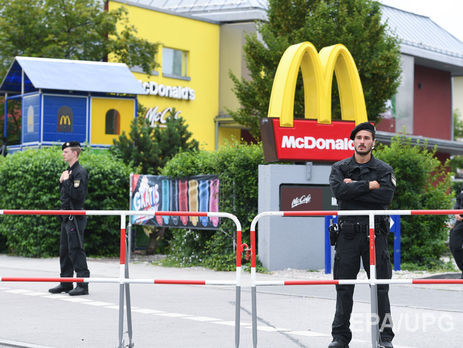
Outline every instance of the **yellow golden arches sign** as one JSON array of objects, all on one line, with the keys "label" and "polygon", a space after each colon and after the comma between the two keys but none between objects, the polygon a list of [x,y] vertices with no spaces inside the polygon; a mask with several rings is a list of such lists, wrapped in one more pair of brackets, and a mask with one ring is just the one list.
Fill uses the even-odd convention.
[{"label": "yellow golden arches sign", "polygon": [[323,48],[319,54],[311,42],[303,42],[289,47],[284,53],[278,66],[274,80],[271,95],[268,114],[269,117],[280,117],[280,127],[293,127],[294,101],[295,91],[299,68],[302,72],[305,104],[305,119],[318,119],[318,123],[331,124],[331,95],[333,74],[336,74],[341,106],[341,119],[348,121],[355,121],[355,124],[368,121],[367,116],[362,86],[355,63],[350,53],[344,45],[338,44]]}]

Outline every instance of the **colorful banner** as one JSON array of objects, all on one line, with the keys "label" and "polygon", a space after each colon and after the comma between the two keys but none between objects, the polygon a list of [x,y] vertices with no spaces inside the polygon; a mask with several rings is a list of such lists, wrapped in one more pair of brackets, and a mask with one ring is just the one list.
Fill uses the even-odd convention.
[{"label": "colorful banner", "polygon": [[[179,179],[175,179],[165,176],[145,175],[133,174],[131,177],[131,204],[130,209],[137,211],[165,211],[218,212],[219,194],[219,181],[218,176],[210,175],[195,176]],[[158,227],[165,227],[199,229],[217,229],[219,224],[219,218],[215,217],[179,216],[131,216],[132,224],[149,225],[154,225]]]}]

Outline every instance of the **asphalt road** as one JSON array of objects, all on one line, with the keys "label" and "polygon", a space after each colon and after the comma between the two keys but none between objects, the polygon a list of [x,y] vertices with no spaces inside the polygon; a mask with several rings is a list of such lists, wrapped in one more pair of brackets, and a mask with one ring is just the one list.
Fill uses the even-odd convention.
[{"label": "asphalt road", "polygon": [[[90,296],[72,297],[65,295],[52,295],[47,292],[48,288],[56,284],[4,282],[0,284],[0,347],[27,347],[31,348],[70,347],[117,347],[119,327],[118,318],[119,284],[90,284]],[[163,285],[131,284],[133,342],[135,347],[234,347],[235,288],[231,286]],[[330,328],[335,306],[335,291],[333,286],[280,286],[276,287],[258,287],[257,298],[258,333],[258,347],[326,347],[331,340]],[[392,285],[390,292],[395,334],[394,347],[463,347],[463,285],[428,285],[418,286]],[[129,276],[136,278],[217,280],[234,280],[235,272],[215,272],[198,268],[184,269],[157,267],[144,263],[131,263]],[[53,277],[58,275],[58,259],[29,259],[0,255],[0,276],[37,277]],[[365,284],[356,287],[354,310],[352,320],[353,340],[350,346],[356,348],[371,347],[369,288]],[[248,272],[242,275],[240,347],[252,347],[251,314],[251,298]],[[118,260],[89,260],[89,267],[93,277],[117,277],[119,273]],[[258,274],[260,280],[276,279],[274,274]],[[126,321],[124,327],[124,344],[129,344]]]}]

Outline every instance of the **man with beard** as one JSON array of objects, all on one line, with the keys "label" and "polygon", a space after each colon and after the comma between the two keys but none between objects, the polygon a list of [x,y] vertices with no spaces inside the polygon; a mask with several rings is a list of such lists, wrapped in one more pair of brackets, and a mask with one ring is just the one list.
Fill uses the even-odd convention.
[{"label": "man with beard", "polygon": [[[355,152],[353,156],[333,164],[330,176],[330,187],[340,210],[386,210],[392,201],[396,184],[392,168],[384,162],[374,157],[372,153],[375,143],[375,128],[367,121],[356,126],[350,136],[354,143]],[[369,216],[339,216],[339,236],[330,242],[335,243],[334,279],[356,279],[360,268],[360,257],[362,260],[363,266],[369,277]],[[329,344],[329,348],[346,348],[353,337],[350,328],[350,319],[353,303],[354,285],[336,285],[337,296],[336,303],[336,311],[332,326],[333,341]],[[378,279],[391,279],[392,271],[387,244],[387,235],[389,231],[388,216],[375,216],[376,273]],[[393,347],[391,342],[394,336],[392,325],[388,295],[389,285],[377,285],[379,322],[381,345],[387,348]]]}]

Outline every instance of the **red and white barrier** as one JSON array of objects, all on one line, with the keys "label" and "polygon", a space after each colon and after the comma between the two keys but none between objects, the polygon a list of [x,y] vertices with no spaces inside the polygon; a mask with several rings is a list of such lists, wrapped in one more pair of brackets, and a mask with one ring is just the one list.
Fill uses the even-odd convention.
[{"label": "red and white barrier", "polygon": [[[124,290],[127,286],[127,292],[129,298],[128,284],[189,285],[208,285],[212,286],[223,285],[236,286],[235,327],[235,346],[239,348],[240,328],[240,310],[241,288],[241,255],[244,250],[244,244],[242,246],[241,225],[238,219],[232,214],[221,212],[154,211],[96,210],[0,210],[0,215],[70,215],[89,216],[93,215],[106,216],[120,216],[120,267],[119,278],[97,278],[91,277],[87,278],[53,277],[0,277],[0,282],[50,282],[103,283],[115,283],[120,284],[119,325],[119,348],[125,347],[123,340],[123,330]],[[231,219],[235,223],[236,229],[236,272],[234,281],[224,280],[154,279],[132,279],[125,275],[129,273],[126,264],[126,217],[131,215],[156,216],[181,216],[218,217]],[[127,318],[129,329],[130,342],[129,346],[132,346],[131,327],[130,300],[127,297]]]},{"label": "red and white barrier", "polygon": [[[252,306],[252,325],[253,347],[257,347],[257,305],[256,286],[280,286],[303,285],[334,285],[363,284],[370,285],[371,291],[371,310],[372,314],[377,314],[377,300],[376,285],[385,284],[463,284],[463,279],[376,279],[376,274],[374,217],[377,215],[446,215],[463,214],[463,210],[453,209],[448,209],[444,210],[361,210],[319,211],[277,211],[263,212],[259,214],[253,219],[250,229],[251,251],[251,284]],[[369,216],[370,268],[370,279],[364,280],[351,279],[339,280],[292,280],[270,281],[256,281],[256,238],[255,233],[257,222],[262,218],[270,216],[289,217],[330,216]],[[377,326],[374,322],[372,325],[372,347],[379,347],[379,338],[377,330]]]}]

